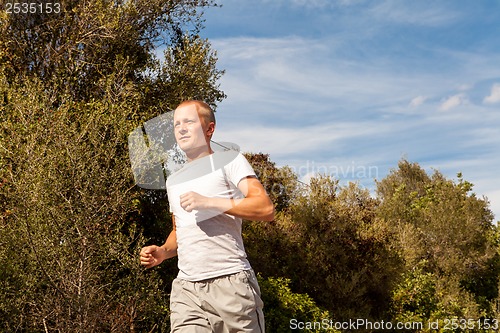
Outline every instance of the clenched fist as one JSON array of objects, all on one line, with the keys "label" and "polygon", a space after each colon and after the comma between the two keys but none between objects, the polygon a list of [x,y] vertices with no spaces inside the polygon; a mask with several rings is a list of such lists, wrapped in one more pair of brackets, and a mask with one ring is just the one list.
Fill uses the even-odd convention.
[{"label": "clenched fist", "polygon": [[154,245],[150,245],[152,246],[147,246],[142,248],[140,254],[140,263],[147,268],[151,268],[158,265],[163,262],[166,258],[166,250],[161,247]]}]

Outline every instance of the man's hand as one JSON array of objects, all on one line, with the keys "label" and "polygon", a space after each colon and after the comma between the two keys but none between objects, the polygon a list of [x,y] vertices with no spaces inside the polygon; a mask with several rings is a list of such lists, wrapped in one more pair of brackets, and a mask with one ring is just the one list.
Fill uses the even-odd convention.
[{"label": "man's hand", "polygon": [[180,198],[180,204],[182,208],[188,212],[192,212],[190,211],[195,210],[205,209],[209,208],[209,204],[210,198],[201,195],[195,192],[191,191],[181,195]]},{"label": "man's hand", "polygon": [[147,246],[142,248],[140,254],[140,263],[147,268],[151,268],[158,265],[163,262],[166,258],[166,251],[161,247],[154,245],[150,245],[152,246]]},{"label": "man's hand", "polygon": [[195,210],[210,209],[219,212],[249,220],[274,221],[274,206],[267,194],[263,186],[257,178],[250,176],[243,179],[239,182],[238,187],[245,197],[241,199],[231,199],[216,197],[206,197],[195,192],[189,192],[185,193],[180,196],[180,204],[182,208],[188,212]]}]

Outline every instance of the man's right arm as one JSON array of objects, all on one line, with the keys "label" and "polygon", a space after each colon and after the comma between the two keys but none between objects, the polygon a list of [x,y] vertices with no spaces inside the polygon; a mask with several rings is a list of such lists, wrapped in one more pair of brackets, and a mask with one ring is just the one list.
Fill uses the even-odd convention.
[{"label": "man's right arm", "polygon": [[165,260],[177,256],[177,251],[176,228],[174,215],[173,217],[172,215],[173,229],[162,246],[153,245],[142,248],[140,255],[140,260],[141,264],[147,268],[151,268],[160,264]]}]

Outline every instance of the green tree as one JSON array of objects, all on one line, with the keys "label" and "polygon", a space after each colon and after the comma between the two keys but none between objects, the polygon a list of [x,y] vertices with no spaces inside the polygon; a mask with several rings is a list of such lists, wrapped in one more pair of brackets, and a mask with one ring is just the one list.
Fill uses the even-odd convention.
[{"label": "green tree", "polygon": [[[141,190],[134,185],[128,158],[127,135],[140,123],[168,110],[185,98],[202,98],[212,105],[225,97],[216,84],[222,72],[215,68],[216,56],[208,41],[197,37],[202,22],[199,9],[214,3],[210,1],[61,1],[61,13],[13,15],[0,12],[0,270],[0,331],[129,332],[168,331],[167,293],[169,280],[175,273],[173,264],[146,273],[138,264],[138,249],[152,237],[166,237],[170,228],[166,202],[158,204],[164,193]],[[165,53],[170,54],[163,63],[155,59],[154,51],[161,41],[165,44]],[[186,83],[195,87],[186,91]]]},{"label": "green tree", "polygon": [[[303,331],[305,329],[309,332],[332,332],[330,320],[330,314],[317,306],[313,299],[306,294],[293,293],[289,286],[291,280],[284,278],[276,278],[270,277],[265,279],[258,275],[259,283],[262,293],[265,306],[264,311],[266,319],[266,331],[278,333],[293,332]],[[312,326],[308,329],[306,325]]]},{"label": "green tree", "polygon": [[342,187],[338,185],[338,181],[326,176],[311,179],[309,190],[295,202],[285,223],[297,251],[295,262],[288,269],[295,284],[291,284],[300,292],[307,291],[321,306],[325,306],[337,320],[347,320],[351,318],[381,318],[389,307],[392,288],[397,281],[398,275],[399,259],[389,248],[390,234],[383,224],[379,224],[375,218],[375,212],[378,202],[370,196],[368,190],[362,189],[354,182]]},{"label": "green tree", "polygon": [[[54,95],[54,102],[60,102],[63,96],[74,101],[98,99],[108,93],[104,88],[131,82],[140,87],[141,107],[154,107],[160,99],[162,105],[173,106],[185,97],[203,97],[210,103],[221,100],[225,95],[217,89],[217,80],[222,72],[207,68],[203,72],[198,65],[202,63],[214,65],[214,59],[209,51],[208,42],[197,37],[202,25],[201,15],[203,7],[215,5],[213,0],[176,0],[172,1],[154,0],[120,1],[102,0],[92,1],[62,0],[59,12],[44,13],[8,14],[2,10],[0,33],[0,61],[2,69],[9,83],[22,78],[27,75],[39,78]],[[166,46],[166,67],[159,64],[154,52],[161,46]],[[196,83],[192,89],[184,91],[187,83]],[[99,83],[104,80],[113,80],[113,84],[105,85]],[[170,75],[159,78],[161,73]]]},{"label": "green tree", "polygon": [[55,109],[50,108],[49,96],[43,94],[43,86],[34,80],[19,87],[9,89],[9,99],[13,101],[4,107],[6,121],[2,123],[2,147],[7,168],[2,175],[7,179],[5,201],[2,208],[11,212],[5,220],[1,240],[6,243],[4,259],[9,263],[4,271],[10,294],[2,292],[3,304],[10,298],[16,300],[15,306],[4,310],[4,330],[11,330],[18,325],[27,330],[100,331],[133,331],[141,326],[139,317],[145,313],[150,303],[160,307],[161,297],[135,287],[140,286],[147,290],[157,286],[160,281],[146,278],[137,264],[135,242],[140,238],[127,218],[134,208],[129,201],[130,192],[133,188],[125,152],[126,132],[129,127],[127,115],[133,112],[133,103],[125,98],[122,105],[114,105],[105,100],[92,103],[66,103]]},{"label": "green tree", "polygon": [[[399,257],[388,248],[390,235],[386,227],[375,219],[377,200],[370,197],[368,190],[363,190],[353,183],[344,187],[338,186],[338,181],[328,177],[312,178],[309,186],[291,186],[290,200],[287,208],[278,213],[274,222],[268,223],[251,222],[246,226],[244,234],[248,253],[253,266],[265,277],[287,277],[290,281],[290,288],[295,292],[309,295],[318,305],[327,309],[335,320],[346,320],[354,318],[381,318],[389,309],[392,288],[398,280]],[[297,182],[295,175],[283,182]]]},{"label": "green tree", "polygon": [[[395,236],[394,247],[405,262],[405,279],[403,283],[420,283],[424,277],[432,275],[435,279],[435,286],[438,297],[435,303],[436,309],[433,313],[425,312],[426,317],[464,316],[466,314],[472,318],[478,318],[484,315],[492,315],[491,301],[498,295],[499,259],[494,239],[493,217],[485,198],[478,198],[472,191],[472,184],[464,180],[459,173],[457,182],[447,179],[437,171],[429,176],[418,164],[402,160],[397,169],[377,184],[379,197],[383,198],[377,215],[390,226]],[[413,272],[417,267],[419,274],[407,273]],[[397,302],[401,305],[401,297]]]},{"label": "green tree", "polygon": [[270,160],[269,154],[257,153],[246,153],[245,156],[253,168],[268,194],[271,200],[275,205],[276,210],[279,212],[286,210],[289,206],[294,196],[298,192],[300,185],[297,175],[293,173],[289,167],[277,167],[275,163]]}]

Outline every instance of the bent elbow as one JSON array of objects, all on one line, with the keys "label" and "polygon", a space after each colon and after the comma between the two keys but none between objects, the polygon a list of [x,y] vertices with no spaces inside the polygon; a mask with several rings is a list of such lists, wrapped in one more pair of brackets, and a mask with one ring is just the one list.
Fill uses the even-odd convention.
[{"label": "bent elbow", "polygon": [[270,222],[274,220],[275,218],[275,209],[273,204],[272,203],[268,205],[267,206],[264,211],[264,213],[262,219],[263,221]]}]

